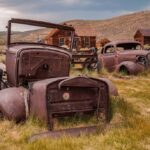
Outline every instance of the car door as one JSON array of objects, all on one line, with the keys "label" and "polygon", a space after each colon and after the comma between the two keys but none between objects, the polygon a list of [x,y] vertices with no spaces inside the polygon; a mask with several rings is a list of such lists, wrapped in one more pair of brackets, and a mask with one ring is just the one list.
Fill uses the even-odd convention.
[{"label": "car door", "polygon": [[116,47],[116,51],[118,58],[118,64],[122,63],[120,62],[129,61],[133,61],[134,59],[132,58],[135,58],[134,55],[136,56],[133,52],[135,51],[133,50],[125,50],[125,48],[123,44],[118,44]]},{"label": "car door", "polygon": [[109,71],[113,71],[115,69],[116,63],[116,58],[117,56],[115,48],[113,45],[110,45],[106,46],[103,50],[102,55],[102,59],[103,63],[102,61],[104,67]]}]

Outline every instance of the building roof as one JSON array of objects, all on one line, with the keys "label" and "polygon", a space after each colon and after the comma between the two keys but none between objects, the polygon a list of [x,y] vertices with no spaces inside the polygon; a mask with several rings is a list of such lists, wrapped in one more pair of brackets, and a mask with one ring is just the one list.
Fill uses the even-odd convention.
[{"label": "building roof", "polygon": [[136,34],[138,31],[142,33],[143,36],[150,36],[150,29],[141,29],[137,30]]},{"label": "building roof", "polygon": [[[75,35],[80,36],[87,36],[96,37],[96,33],[93,27],[92,29],[92,26],[88,25],[81,26],[77,25],[76,25],[74,26],[73,26],[75,30]],[[52,36],[56,33],[60,31],[59,29],[53,29],[53,31],[52,29],[48,35],[49,36],[47,37]]]},{"label": "building roof", "polygon": [[75,30],[75,33],[79,36],[96,36],[96,33],[93,27],[89,25],[77,26],[78,25],[74,26]]}]

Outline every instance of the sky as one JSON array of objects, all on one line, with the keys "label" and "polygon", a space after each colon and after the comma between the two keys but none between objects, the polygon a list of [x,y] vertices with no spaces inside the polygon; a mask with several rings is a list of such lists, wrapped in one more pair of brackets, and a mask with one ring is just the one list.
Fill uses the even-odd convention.
[{"label": "sky", "polygon": [[146,10],[150,10],[150,0],[0,0],[0,31],[4,30],[8,20],[11,18],[19,18],[32,19],[45,21],[54,22],[60,22],[68,20],[79,19],[94,20],[107,19],[115,16],[119,16],[125,14],[133,13],[139,11]]}]

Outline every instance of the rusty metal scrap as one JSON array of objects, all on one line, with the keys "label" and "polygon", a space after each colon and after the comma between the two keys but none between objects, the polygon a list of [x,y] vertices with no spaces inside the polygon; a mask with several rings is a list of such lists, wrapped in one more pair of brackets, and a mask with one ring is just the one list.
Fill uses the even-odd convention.
[{"label": "rusty metal scrap", "polygon": [[29,142],[33,142],[40,139],[49,138],[59,138],[65,136],[78,137],[82,135],[93,134],[97,132],[98,128],[97,126],[91,126],[87,127],[73,128],[72,128],[60,130],[54,131],[50,131],[37,134],[33,135],[29,138]]}]

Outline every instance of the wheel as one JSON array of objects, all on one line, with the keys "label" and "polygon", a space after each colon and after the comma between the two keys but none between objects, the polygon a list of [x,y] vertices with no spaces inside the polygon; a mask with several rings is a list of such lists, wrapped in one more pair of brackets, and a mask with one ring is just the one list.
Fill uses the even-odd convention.
[{"label": "wheel", "polygon": [[0,119],[3,119],[4,117],[3,113],[0,111]]},{"label": "wheel", "polygon": [[[84,63],[83,68],[87,68],[88,70],[93,71],[97,70],[99,66],[98,61],[96,62],[91,63],[93,62],[91,61],[96,61],[98,59],[94,58],[89,58],[85,60],[85,65]],[[88,62],[90,63],[87,63]]]},{"label": "wheel", "polygon": [[119,70],[119,72],[123,74],[124,75],[129,75],[130,74],[128,70],[125,66],[121,66]]}]

